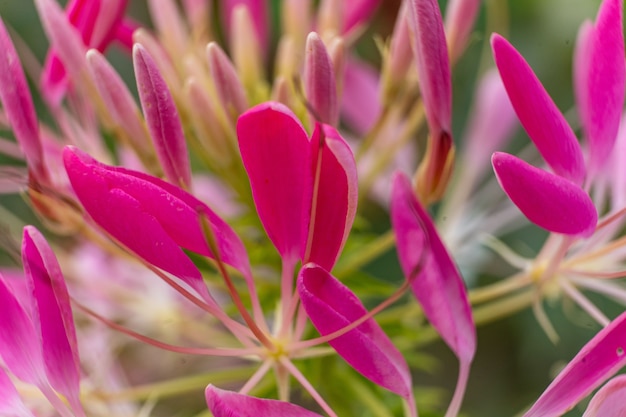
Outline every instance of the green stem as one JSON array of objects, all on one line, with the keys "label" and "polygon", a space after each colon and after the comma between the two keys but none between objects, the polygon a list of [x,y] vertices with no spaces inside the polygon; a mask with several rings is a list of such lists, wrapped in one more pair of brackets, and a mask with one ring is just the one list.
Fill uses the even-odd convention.
[{"label": "green stem", "polygon": [[520,272],[509,277],[503,280],[501,280],[487,286],[469,290],[469,300],[472,305],[480,304],[516,291],[532,283],[532,282],[528,274],[524,272]]}]

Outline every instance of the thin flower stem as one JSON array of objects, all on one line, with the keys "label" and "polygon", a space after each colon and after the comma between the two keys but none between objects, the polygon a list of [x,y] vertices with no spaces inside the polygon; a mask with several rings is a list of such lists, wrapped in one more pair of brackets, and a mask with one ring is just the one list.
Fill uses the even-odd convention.
[{"label": "thin flower stem", "polygon": [[81,310],[90,316],[96,319],[111,328],[142,342],[164,350],[191,355],[234,357],[256,356],[260,356],[263,352],[262,348],[235,349],[231,348],[194,348],[172,345],[138,333],[126,327],[116,323],[102,316],[73,299],[74,304]]},{"label": "thin flower stem", "polygon": [[472,305],[476,305],[509,294],[526,287],[532,283],[532,282],[528,274],[524,272],[520,272],[503,280],[487,286],[469,290],[469,300]]},{"label": "thin flower stem", "polygon": [[461,360],[459,370],[457,385],[452,399],[450,403],[447,411],[444,417],[455,417],[458,415],[466,390],[470,372],[471,361],[467,361]]},{"label": "thin flower stem", "polygon": [[294,299],[293,282],[294,278],[295,260],[288,258],[282,260],[281,285],[281,316],[277,331],[276,330],[277,337],[282,338],[286,337],[288,335],[291,328],[292,309],[292,305],[297,304],[297,299]]},{"label": "thin flower stem", "polygon": [[611,223],[618,220],[623,217],[626,213],[626,207],[612,213],[607,214],[604,218],[600,219],[596,227],[596,232]]},{"label": "thin flower stem", "polygon": [[333,272],[333,275],[339,279],[347,276],[351,273],[387,252],[395,245],[396,239],[394,231],[391,229],[378,237],[361,248],[360,247],[357,254],[346,259],[345,262],[340,262]]},{"label": "thin flower stem", "polygon": [[587,262],[598,258],[608,254],[626,245],[626,235],[620,238],[613,241],[594,251],[591,251],[583,255],[579,256],[571,260],[566,264],[571,265]]},{"label": "thin flower stem", "polygon": [[279,361],[281,365],[283,365],[311,396],[324,411],[331,417],[338,417],[337,415],[316,390],[306,378],[295,366],[288,358],[284,357],[280,357]]},{"label": "thin flower stem", "polygon": [[540,326],[544,331],[546,335],[552,343],[556,345],[559,340],[559,336],[543,308],[541,294],[538,292],[534,294],[534,299],[532,305],[532,310],[535,317]]},{"label": "thin flower stem", "polygon": [[271,369],[272,360],[266,359],[252,376],[248,380],[244,385],[239,391],[240,394],[247,395],[255,387],[267,373]]},{"label": "thin flower stem", "polygon": [[560,280],[560,285],[564,292],[586,312],[595,320],[602,326],[605,327],[611,322],[593,303],[572,285],[565,279]]},{"label": "thin flower stem", "polygon": [[597,271],[590,271],[578,269],[560,269],[561,272],[568,274],[573,274],[595,278],[604,279],[615,279],[622,278],[626,277],[626,270],[614,271],[603,271],[605,272]]}]

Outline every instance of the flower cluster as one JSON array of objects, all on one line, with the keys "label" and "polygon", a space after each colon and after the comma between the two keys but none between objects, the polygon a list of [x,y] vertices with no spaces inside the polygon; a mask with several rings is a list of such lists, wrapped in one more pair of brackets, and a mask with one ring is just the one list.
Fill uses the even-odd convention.
[{"label": "flower cluster", "polygon": [[[622,117],[626,82],[622,0],[602,0],[596,19],[582,24],[573,56],[577,122],[567,121],[521,54],[501,34],[490,35],[494,66],[481,77],[466,135],[454,141],[451,73],[463,55],[482,5],[479,0],[449,0],[443,18],[437,0],[402,0],[389,39],[378,39],[379,66],[358,57],[356,47],[378,10],[389,6],[380,1],[240,0],[146,0],[152,24],[140,23],[128,15],[128,0],[69,0],[63,10],[56,0],[34,0],[50,46],[42,66],[0,21],[0,132],[0,189],[3,194],[21,193],[49,236],[7,212],[3,217],[1,246],[17,265],[0,267],[0,415],[5,416],[290,416],[418,416],[418,409],[449,417],[460,415],[478,345],[476,326],[530,307],[544,333],[556,344],[559,337],[543,307],[545,300],[571,300],[603,327],[560,372],[524,417],[562,416],[609,379],[590,401],[584,416],[618,417],[626,413],[624,376],[612,377],[626,365],[626,312],[611,319],[584,294],[591,290],[626,305],[626,290],[617,279],[626,277],[626,175],[621,157],[626,140]],[[449,400],[428,404],[416,382],[417,370],[429,364],[417,352],[422,344],[439,337],[458,360],[458,380]],[[520,256],[502,240],[527,223],[525,218],[550,234],[532,259]],[[377,280],[369,275],[367,265],[394,249],[403,279]],[[477,285],[476,277],[489,273],[492,260],[485,248],[502,257],[515,272],[487,286]],[[536,149],[514,155],[505,151],[518,119]],[[106,58],[111,47],[121,48],[135,72],[130,84]],[[28,80],[34,85],[43,104],[36,109]],[[16,226],[23,228],[21,250],[16,242]]]}]

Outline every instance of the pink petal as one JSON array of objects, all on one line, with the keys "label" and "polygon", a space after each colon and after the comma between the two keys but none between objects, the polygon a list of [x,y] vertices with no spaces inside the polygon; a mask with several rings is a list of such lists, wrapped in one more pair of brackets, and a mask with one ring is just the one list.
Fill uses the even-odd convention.
[{"label": "pink petal", "polygon": [[342,34],[348,34],[351,30],[356,29],[367,23],[368,20],[371,19],[382,0],[345,0],[344,3],[342,30]]},{"label": "pink petal", "polygon": [[309,143],[306,132],[294,114],[281,103],[269,102],[254,107],[240,117],[237,124],[237,131],[240,149],[244,165],[249,177],[253,196],[259,217],[269,237],[283,258],[294,260],[300,257],[302,250],[302,220],[307,209],[304,205],[304,196],[308,195],[311,184],[307,182],[307,163],[309,156]]},{"label": "pink petal", "polygon": [[38,127],[38,123],[32,100],[24,73],[20,65],[20,61],[2,20],[0,20],[0,98],[3,109],[19,144],[26,157],[28,166],[32,173],[39,179],[45,179],[47,176]]},{"label": "pink petal", "polygon": [[[55,1],[49,0],[36,0],[37,9],[46,33],[51,42],[51,51],[44,67],[41,80],[42,91],[47,101],[53,105],[58,105],[66,92],[68,81],[67,71],[72,79],[79,80],[81,72],[85,69],[85,55],[86,51],[85,40],[78,29],[72,25],[63,11]],[[89,6],[85,9],[79,9],[82,11],[77,18],[83,18],[90,23],[94,21],[100,4],[95,2],[88,2],[83,6]],[[93,30],[93,25],[88,23],[85,30]]]},{"label": "pink petal", "polygon": [[626,376],[622,375],[612,379],[594,395],[585,412],[582,417],[622,417],[626,415]]},{"label": "pink petal", "polygon": [[80,372],[76,336],[69,296],[61,269],[55,256],[45,239],[38,230],[31,226],[25,226],[23,236],[22,257],[25,273],[30,291],[35,300],[33,311],[33,321],[41,336],[43,356],[46,369],[46,373],[51,386],[66,397],[74,410],[80,410],[79,388]]},{"label": "pink petal", "polygon": [[623,0],[604,0],[598,13],[595,26],[591,29],[587,24],[583,24],[579,38],[583,46],[577,47],[574,69],[575,89],[580,116],[585,135],[589,142],[590,158],[589,171],[601,170],[614,144],[618,129],[624,102],[625,91],[626,65],[624,57],[624,39],[622,26]]},{"label": "pink petal", "polygon": [[369,131],[376,122],[382,110],[379,95],[379,84],[380,82],[378,72],[372,67],[364,62],[356,60],[355,58],[347,58],[345,65],[345,75],[343,85],[343,91],[341,100],[341,112],[344,122],[359,135],[363,135]]},{"label": "pink petal", "polygon": [[[362,375],[379,385],[409,400],[412,395],[410,371],[403,357],[374,319],[370,318],[354,329],[328,342],[343,359]],[[343,328],[367,314],[367,311],[358,298],[344,285],[322,268],[314,264],[307,264],[301,270],[298,277],[297,288],[304,308],[314,325],[321,335],[327,335]]]},{"label": "pink petal", "polygon": [[246,93],[234,67],[229,58],[215,42],[211,42],[207,48],[207,54],[209,67],[214,84],[222,105],[228,115],[232,116],[234,120],[241,114],[245,112],[249,107]]},{"label": "pink petal", "polygon": [[415,38],[412,44],[417,67],[420,88],[430,132],[432,137],[439,137],[442,131],[451,133],[451,102],[452,98],[451,83],[451,74],[446,41],[439,5],[436,0],[409,0],[409,23],[414,33]]},{"label": "pink petal", "polygon": [[207,244],[199,219],[200,215],[206,216],[215,238],[221,259],[241,272],[246,279],[251,279],[251,273],[246,251],[241,241],[230,227],[203,203],[180,188],[154,177],[141,173],[101,164],[75,148],[67,147],[64,152],[65,167],[75,192],[86,210],[97,224],[118,240],[147,261],[175,275],[191,286],[206,299],[210,298],[199,271],[179,246],[197,253],[215,258]]},{"label": "pink petal", "polygon": [[561,177],[532,166],[514,156],[505,153],[495,152],[492,158],[492,164],[500,185],[514,203],[530,221],[549,231],[571,235],[589,236],[594,232],[597,221],[597,213],[592,201],[585,191],[575,184]]},{"label": "pink petal", "polygon": [[465,49],[471,30],[473,29],[481,2],[480,0],[451,0],[447,2],[445,17],[445,25],[446,35],[450,48],[451,61],[456,61]]},{"label": "pink petal", "polygon": [[585,167],[581,148],[572,130],[528,64],[518,52],[500,35],[494,34],[491,39],[495,61],[512,104],[521,123],[548,165],[553,169],[555,173],[581,186],[585,176]]},{"label": "pink petal", "polygon": [[312,223],[304,235],[308,238],[308,243],[303,243],[303,249],[308,251],[302,256],[303,263],[313,262],[330,271],[334,265],[347,239],[355,217],[358,199],[356,163],[352,151],[347,143],[336,130],[329,126],[317,126],[310,143],[310,151],[311,161],[309,165],[311,174],[310,183],[318,182],[313,186],[315,199],[312,203],[312,210],[305,212],[304,224]]},{"label": "pink petal", "polygon": [[233,16],[236,8],[240,6],[247,8],[251,17],[253,18],[253,24],[256,34],[255,38],[262,52],[262,56],[266,55],[268,51],[270,38],[270,26],[268,6],[266,0],[225,0],[221,2],[223,27],[228,28],[226,33],[229,38],[238,36],[237,32],[232,34]]},{"label": "pink petal", "polygon": [[589,341],[559,374],[524,417],[553,417],[560,416],[572,408],[581,400],[626,364],[626,313],[623,313]]},{"label": "pink petal", "polygon": [[140,99],[150,134],[154,142],[158,157],[168,180],[174,184],[187,188],[191,183],[191,170],[185,138],[179,116],[171,94],[153,59],[144,47],[140,44],[135,44],[133,51],[133,61],[135,69],[136,80]]},{"label": "pink petal", "polygon": [[31,319],[7,287],[2,276],[0,276],[0,356],[5,365],[11,373],[24,382],[39,386],[46,384],[46,379],[40,341]]},{"label": "pink petal", "polygon": [[303,417],[321,417],[320,415],[312,412],[293,404],[281,401],[275,400],[257,398],[229,391],[219,389],[212,385],[208,385],[205,392],[208,408],[215,417]]},{"label": "pink petal", "polygon": [[338,124],[337,90],[332,61],[323,42],[315,32],[311,32],[307,37],[305,58],[304,75],[304,81],[306,97],[313,108],[315,112],[314,116],[320,122],[334,126]]},{"label": "pink petal", "polygon": [[398,255],[404,273],[408,280],[412,281],[412,289],[430,323],[435,327],[443,339],[454,352],[462,363],[469,363],[473,358],[476,348],[476,337],[475,328],[464,282],[450,255],[442,242],[430,217],[414,196],[410,182],[404,174],[397,173],[393,182],[391,208],[391,218],[394,231],[396,235]]},{"label": "pink petal", "polygon": [[0,366],[0,415],[7,417],[35,417],[25,406],[20,398],[16,389],[12,382],[4,371]]},{"label": "pink petal", "polygon": [[154,154],[154,149],[147,136],[140,111],[132,95],[119,75],[102,54],[96,50],[92,49],[87,52],[87,61],[97,88],[114,122],[120,125],[127,134],[128,138],[132,143],[137,152],[145,156]]}]

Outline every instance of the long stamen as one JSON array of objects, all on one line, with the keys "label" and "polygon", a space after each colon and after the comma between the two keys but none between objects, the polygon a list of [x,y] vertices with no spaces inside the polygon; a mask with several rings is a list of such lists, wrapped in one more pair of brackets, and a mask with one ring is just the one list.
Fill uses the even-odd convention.
[{"label": "long stamen", "polygon": [[573,286],[565,279],[560,280],[560,284],[563,289],[567,295],[595,320],[601,325],[605,327],[611,322],[592,302]]}]

